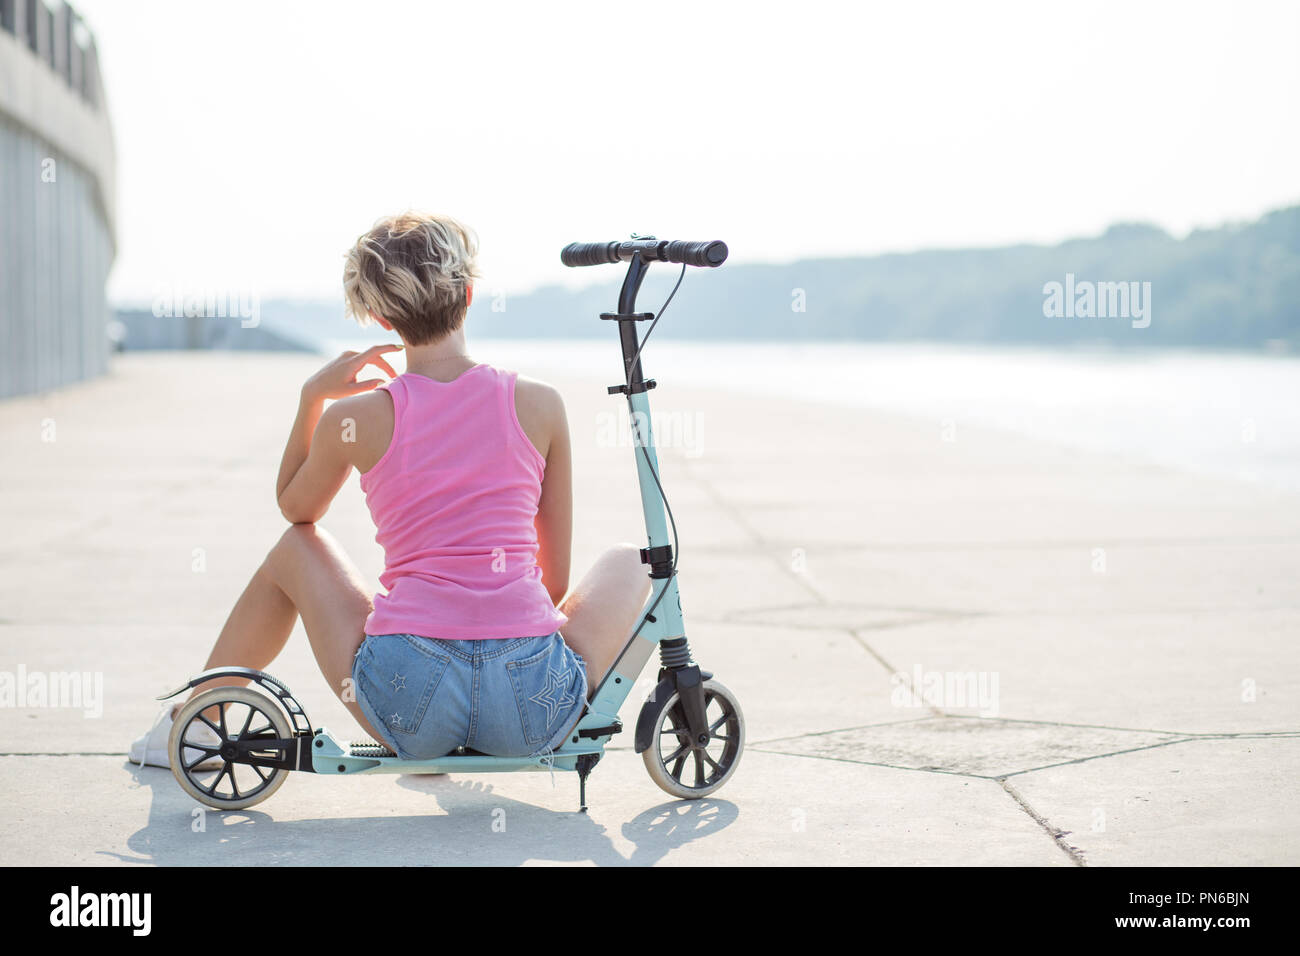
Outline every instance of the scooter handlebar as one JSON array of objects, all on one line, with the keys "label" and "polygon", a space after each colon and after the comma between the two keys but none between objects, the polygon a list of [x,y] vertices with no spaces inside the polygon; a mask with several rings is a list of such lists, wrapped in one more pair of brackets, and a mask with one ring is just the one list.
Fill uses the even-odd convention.
[{"label": "scooter handlebar", "polygon": [[561,259],[564,265],[574,267],[608,264],[629,260],[639,252],[644,260],[678,263],[701,267],[717,267],[724,263],[728,255],[728,248],[722,240],[700,241],[673,241],[648,239],[591,243],[571,243],[562,250]]},{"label": "scooter handlebar", "polygon": [[722,240],[702,241],[690,241],[678,240],[668,242],[666,252],[666,261],[702,267],[717,267],[724,263],[728,256],[728,248]]}]

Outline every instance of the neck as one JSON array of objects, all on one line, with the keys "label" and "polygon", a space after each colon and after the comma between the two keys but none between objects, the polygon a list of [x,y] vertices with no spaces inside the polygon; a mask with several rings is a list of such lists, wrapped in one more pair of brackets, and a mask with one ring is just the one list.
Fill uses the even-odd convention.
[{"label": "neck", "polygon": [[469,355],[463,326],[438,341],[421,345],[405,344],[404,351],[407,371],[437,379],[452,379],[477,364]]}]

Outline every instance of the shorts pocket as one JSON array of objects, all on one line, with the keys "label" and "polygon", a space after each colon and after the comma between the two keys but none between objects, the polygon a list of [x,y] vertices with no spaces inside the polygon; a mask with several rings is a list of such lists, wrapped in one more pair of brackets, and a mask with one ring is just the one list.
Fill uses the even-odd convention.
[{"label": "shorts pocket", "polygon": [[389,732],[395,734],[413,735],[418,732],[424,716],[450,662],[450,655],[424,639],[408,635],[391,635],[379,639],[369,638],[362,647],[357,675],[358,690]]},{"label": "shorts pocket", "polygon": [[519,713],[525,740],[530,747],[541,747],[560,730],[559,722],[569,717],[578,702],[578,691],[581,686],[580,676],[565,666],[565,656],[559,652],[563,647],[549,646],[532,656],[506,664]]}]

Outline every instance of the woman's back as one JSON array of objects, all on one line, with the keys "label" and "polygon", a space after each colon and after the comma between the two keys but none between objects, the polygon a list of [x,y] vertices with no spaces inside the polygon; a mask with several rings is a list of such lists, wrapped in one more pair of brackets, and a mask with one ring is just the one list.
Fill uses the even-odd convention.
[{"label": "woman's back", "polygon": [[[271,663],[300,619],[324,678],[362,728],[406,759],[439,756],[459,747],[508,756],[543,754],[561,744],[587,704],[589,650],[598,681],[612,662],[648,595],[649,581],[632,544],[607,551],[571,594],[568,590],[572,528],[571,446],[562,396],[550,385],[481,364],[468,356],[463,325],[472,299],[476,244],[468,229],[446,217],[406,214],[382,219],[347,253],[343,286],[350,313],[398,335],[403,342],[341,353],[304,382],[276,481],[276,501],[289,524],[236,603],[208,659],[207,669],[234,663],[260,670]],[[387,559],[382,581],[389,593],[372,597],[372,590],[335,539],[318,524],[356,468]],[[132,746],[132,759],[168,766],[172,711],[165,710],[153,729]],[[384,356],[402,350],[408,372],[399,376]],[[392,381],[357,377],[369,365],[382,370]],[[245,684],[241,676],[216,681]]]},{"label": "woman's back", "polygon": [[521,427],[515,404],[516,373],[479,363],[447,383],[408,371],[384,385],[392,401],[393,433],[380,460],[362,474],[361,483],[386,558],[381,583],[389,593],[377,595],[365,628],[367,634],[403,633],[442,639],[510,638],[551,634],[566,622],[541,580],[535,522],[546,464]]}]

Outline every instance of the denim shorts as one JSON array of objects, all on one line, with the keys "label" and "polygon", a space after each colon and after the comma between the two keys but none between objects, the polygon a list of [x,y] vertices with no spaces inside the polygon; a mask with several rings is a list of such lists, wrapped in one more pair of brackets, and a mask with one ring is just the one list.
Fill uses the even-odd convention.
[{"label": "denim shorts", "polygon": [[510,639],[458,640],[436,639],[407,634],[367,635],[357,652],[352,671],[357,702],[373,728],[382,735],[382,742],[403,759],[435,759],[462,747],[493,756],[518,757],[550,753],[561,744],[583,714],[588,686],[585,660],[566,644],[558,631],[546,636]]}]

